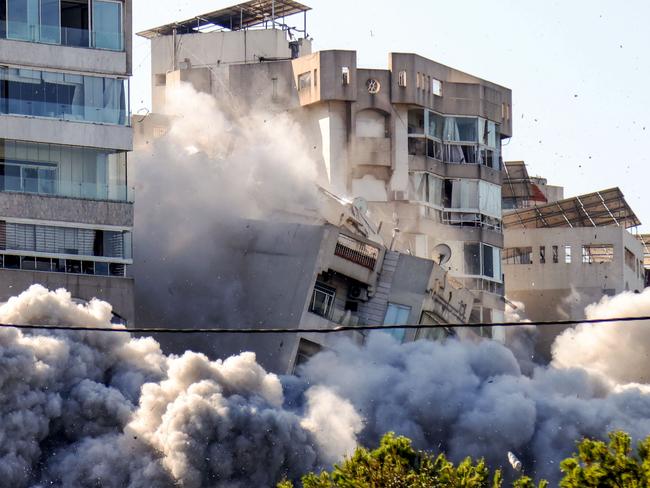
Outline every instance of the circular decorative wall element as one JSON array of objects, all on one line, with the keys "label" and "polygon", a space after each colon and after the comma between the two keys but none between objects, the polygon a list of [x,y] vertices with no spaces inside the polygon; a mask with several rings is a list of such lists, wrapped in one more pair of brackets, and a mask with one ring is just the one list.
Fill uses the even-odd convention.
[{"label": "circular decorative wall element", "polygon": [[379,93],[381,86],[378,80],[372,78],[367,80],[366,85],[368,93],[372,94],[376,94]]}]

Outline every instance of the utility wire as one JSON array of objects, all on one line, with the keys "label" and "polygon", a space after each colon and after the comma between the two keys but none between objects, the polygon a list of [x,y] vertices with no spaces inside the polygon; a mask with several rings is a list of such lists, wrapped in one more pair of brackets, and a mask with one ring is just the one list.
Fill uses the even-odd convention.
[{"label": "utility wire", "polygon": [[83,327],[64,325],[0,324],[0,328],[9,328],[39,330],[59,330],[100,332],[162,334],[267,334],[290,333],[311,333],[326,334],[350,331],[363,331],[405,329],[469,328],[500,326],[505,327],[593,324],[620,322],[635,322],[650,320],[650,316],[637,316],[633,317],[605,318],[597,319],[546,321],[514,322],[470,323],[454,324],[450,323],[438,324],[407,324],[385,325],[342,325],[331,328],[226,328],[191,328],[185,329],[156,327],[152,328],[140,327],[131,328]]}]

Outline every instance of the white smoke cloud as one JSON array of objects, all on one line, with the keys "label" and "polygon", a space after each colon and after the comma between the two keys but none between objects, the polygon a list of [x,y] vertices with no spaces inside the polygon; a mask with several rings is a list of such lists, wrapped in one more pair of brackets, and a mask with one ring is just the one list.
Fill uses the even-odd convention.
[{"label": "white smoke cloud", "polygon": [[[553,348],[553,366],[565,368],[577,367],[600,374],[617,384],[632,383],[650,383],[650,358],[648,354],[648,345],[650,345],[650,321],[639,322],[616,322],[601,324],[582,324],[573,329],[569,329],[556,339]],[[640,294],[625,292],[613,297],[604,296],[599,302],[588,306],[585,310],[587,319],[601,319],[650,315],[650,287]]]}]

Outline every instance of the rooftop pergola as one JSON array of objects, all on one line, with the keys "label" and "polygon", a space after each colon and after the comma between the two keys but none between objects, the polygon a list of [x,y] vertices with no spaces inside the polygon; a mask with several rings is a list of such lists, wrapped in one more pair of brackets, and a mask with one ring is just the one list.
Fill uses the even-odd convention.
[{"label": "rooftop pergola", "polygon": [[636,237],[640,240],[643,245],[644,257],[644,266],[646,269],[650,269],[650,234],[638,234]]},{"label": "rooftop pergola", "polygon": [[233,31],[246,29],[271,22],[272,26],[279,25],[283,28],[287,28],[282,19],[286,17],[300,13],[304,13],[304,30],[291,28],[306,35],[306,12],[312,8],[292,0],[253,0],[197,16],[193,18],[157,27],[140,32],[136,35],[149,39],[159,36],[178,34],[198,33],[202,31],[221,28]]},{"label": "rooftop pergola", "polygon": [[640,222],[628,204],[619,188],[615,187],[609,189],[574,197],[534,207],[505,211],[503,215],[503,224],[505,228],[512,229],[521,228],[586,227],[617,226],[628,228],[639,226]]},{"label": "rooftop pergola", "polygon": [[505,175],[502,187],[502,198],[516,198],[520,200],[532,201],[545,203],[547,199],[537,185],[532,180],[523,161],[506,161],[504,164],[504,171]]}]

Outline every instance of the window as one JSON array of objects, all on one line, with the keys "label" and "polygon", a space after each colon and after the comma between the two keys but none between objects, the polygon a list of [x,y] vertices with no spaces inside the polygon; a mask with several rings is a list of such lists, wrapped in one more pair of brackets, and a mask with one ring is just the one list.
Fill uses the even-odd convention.
[{"label": "window", "polygon": [[300,366],[305,363],[313,356],[319,352],[322,348],[320,345],[314,342],[301,338],[299,342],[298,348],[294,362],[293,370],[295,374],[296,369]]},{"label": "window", "polygon": [[478,118],[462,117],[445,117],[444,137],[445,141],[449,141],[478,142]]},{"label": "window", "polygon": [[[399,325],[408,324],[411,307],[409,306],[392,303],[389,302],[384,321],[384,325]],[[404,340],[406,329],[390,329],[383,331],[391,335],[400,342]]]},{"label": "window", "polygon": [[47,117],[77,121],[83,121],[112,124],[128,125],[129,119],[126,105],[128,97],[126,81],[122,79],[81,75],[68,73],[52,72],[18,68],[6,68],[0,68],[0,113],[31,116]]},{"label": "window", "polygon": [[311,71],[309,71],[298,75],[298,90],[301,91],[312,88],[311,87]]},{"label": "window", "polygon": [[635,270],[635,266],[636,258],[633,252],[631,251],[626,247],[625,250],[625,263],[630,269]]},{"label": "window", "polygon": [[546,263],[546,259],[545,254],[546,256],[545,250],[545,246],[540,246],[539,249],[539,260],[540,264],[544,264]]},{"label": "window", "polygon": [[120,1],[106,0],[93,0],[93,26],[94,46],[98,48],[120,51],[123,49],[122,42],[123,38],[122,34],[123,30],[122,25],[122,4]]},{"label": "window", "polygon": [[350,83],[350,71],[349,67],[345,66],[344,65],[341,69],[342,79],[342,84],[345,85],[349,85]]},{"label": "window", "polygon": [[564,248],[564,261],[566,264],[570,264],[572,261],[571,250],[571,246],[569,245],[565,245]]},{"label": "window", "polygon": [[504,259],[504,264],[523,264],[527,265],[532,264],[532,247],[513,247],[511,248],[505,248],[503,252],[504,252],[503,261]]},{"label": "window", "polygon": [[558,246],[554,245],[553,247],[552,245],[552,253],[553,255],[552,260],[553,258],[553,263],[558,263],[559,261],[559,251]]},{"label": "window", "polygon": [[443,179],[430,173],[420,172],[414,172],[410,174],[410,192],[409,199],[430,204],[438,207],[442,205],[442,199]]},{"label": "window", "polygon": [[442,83],[441,81],[434,78],[432,78],[431,81],[431,91],[434,95],[438,96],[442,96]]},{"label": "window", "polygon": [[401,70],[398,74],[398,86],[402,87],[406,87],[407,85],[407,74],[405,70]]},{"label": "window", "polygon": [[469,275],[481,275],[481,268],[480,243],[465,243],[464,250],[464,274]]},{"label": "window", "polygon": [[424,135],[425,131],[425,114],[424,110],[420,109],[412,109],[408,111],[408,134],[413,134]]},{"label": "window", "polygon": [[608,263],[613,261],[614,253],[614,246],[607,244],[591,244],[582,246],[582,262],[587,264],[598,263]]},{"label": "window", "polygon": [[433,112],[427,110],[425,113],[426,136],[434,138],[442,140],[444,125],[444,117]]},{"label": "window", "polygon": [[127,201],[132,197],[127,186],[126,153],[107,149],[99,149],[19,141],[0,139],[0,191],[24,192],[100,200]]},{"label": "window", "polygon": [[318,69],[314,69],[314,87],[317,87],[318,85]]},{"label": "window", "polygon": [[313,292],[309,308],[309,311],[317,315],[319,315],[330,320],[334,306],[334,301],[336,289],[319,282],[316,282]]}]

